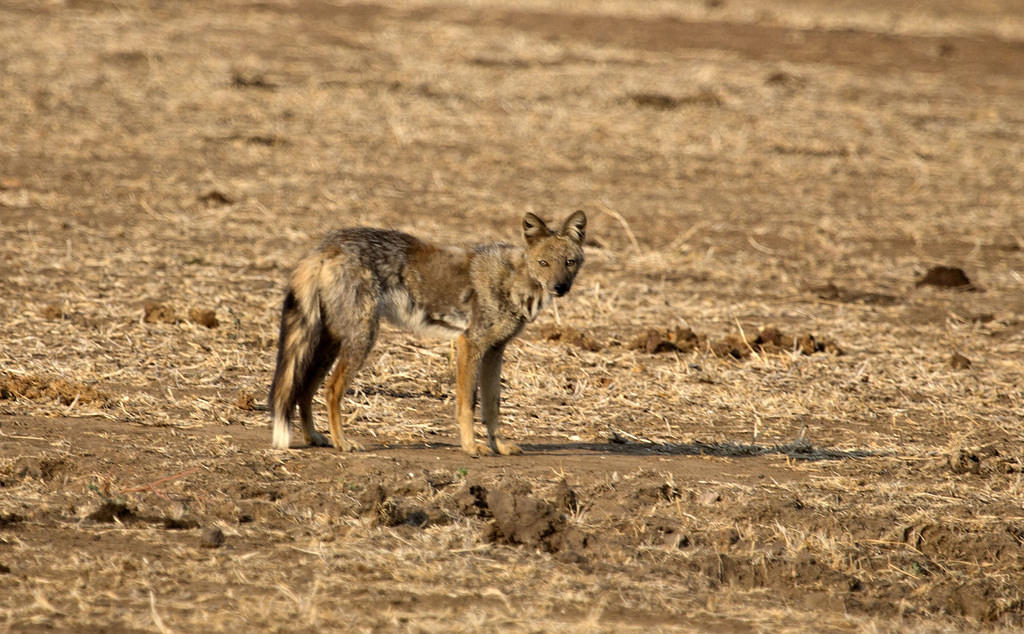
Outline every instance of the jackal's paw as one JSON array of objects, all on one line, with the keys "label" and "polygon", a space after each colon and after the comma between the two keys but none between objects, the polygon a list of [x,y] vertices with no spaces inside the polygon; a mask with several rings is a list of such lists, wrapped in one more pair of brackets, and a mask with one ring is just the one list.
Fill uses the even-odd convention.
[{"label": "jackal's paw", "polygon": [[463,450],[468,454],[473,457],[487,456],[492,454],[492,450],[486,445],[482,443],[475,443],[468,447],[464,445]]},{"label": "jackal's paw", "polygon": [[340,439],[333,443],[333,446],[340,451],[348,452],[359,451],[363,451],[363,446],[357,442],[345,439]]},{"label": "jackal's paw", "polygon": [[306,444],[310,446],[323,447],[328,447],[332,444],[329,438],[325,435],[317,431],[314,431],[305,437]]},{"label": "jackal's paw", "polygon": [[509,443],[501,441],[497,441],[497,453],[504,456],[513,455],[521,455],[523,452],[519,446],[513,443]]}]

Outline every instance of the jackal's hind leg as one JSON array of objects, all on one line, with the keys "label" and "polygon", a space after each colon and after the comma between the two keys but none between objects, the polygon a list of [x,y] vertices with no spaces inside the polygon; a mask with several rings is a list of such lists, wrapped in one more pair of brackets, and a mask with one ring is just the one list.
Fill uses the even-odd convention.
[{"label": "jackal's hind leg", "polygon": [[300,387],[299,395],[297,400],[304,439],[307,445],[325,447],[332,446],[327,436],[315,429],[312,408],[312,401],[316,391],[326,375],[338,353],[338,346],[325,334],[321,337],[320,342]]},{"label": "jackal's hind leg", "polygon": [[361,450],[362,446],[356,442],[346,439],[341,424],[341,402],[354,374],[358,369],[358,365],[343,357],[339,358],[333,373],[327,383],[327,402],[331,439],[335,448],[342,451],[352,451]]}]

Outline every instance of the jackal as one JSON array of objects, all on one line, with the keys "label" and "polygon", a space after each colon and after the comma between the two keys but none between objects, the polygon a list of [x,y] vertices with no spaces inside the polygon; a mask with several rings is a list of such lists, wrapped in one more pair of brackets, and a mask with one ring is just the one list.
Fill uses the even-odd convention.
[{"label": "jackal", "polygon": [[[290,446],[290,415],[298,404],[305,443],[318,446],[331,444],[313,425],[312,397],[334,363],[334,369],[325,386],[330,433],[335,449],[358,450],[358,444],[346,439],[341,426],[341,401],[355,373],[359,370],[375,343],[381,318],[413,332],[456,338],[456,415],[462,448],[471,455],[522,453],[519,447],[502,439],[499,430],[499,394],[503,349],[554,297],[567,294],[582,264],[586,217],[583,211],[575,211],[556,232],[535,214],[526,213],[522,222],[525,248],[499,243],[467,248],[434,245],[402,232],[370,228],[348,228],[329,233],[315,252],[299,262],[291,277],[283,303],[277,363],[270,393],[273,433],[272,447],[283,449]],[[473,420],[478,387],[488,444],[474,441]]]}]

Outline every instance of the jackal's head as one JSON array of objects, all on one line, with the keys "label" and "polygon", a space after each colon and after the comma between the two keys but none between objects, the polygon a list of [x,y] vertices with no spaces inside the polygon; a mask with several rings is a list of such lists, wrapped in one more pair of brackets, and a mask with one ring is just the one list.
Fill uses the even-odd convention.
[{"label": "jackal's head", "polygon": [[523,232],[527,246],[526,261],[527,272],[530,277],[543,287],[546,292],[556,296],[563,296],[569,291],[583,261],[583,252],[582,245],[585,237],[586,217],[583,211],[576,211],[568,217],[557,232],[551,230],[541,218],[529,212],[523,217]]}]

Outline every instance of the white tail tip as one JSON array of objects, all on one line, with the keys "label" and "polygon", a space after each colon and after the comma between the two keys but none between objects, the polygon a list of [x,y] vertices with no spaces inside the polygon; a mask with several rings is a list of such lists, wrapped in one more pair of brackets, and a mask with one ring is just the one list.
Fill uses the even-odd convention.
[{"label": "white tail tip", "polygon": [[281,419],[275,419],[272,424],[273,428],[272,447],[276,449],[288,449],[290,446],[290,431],[288,421]]}]

